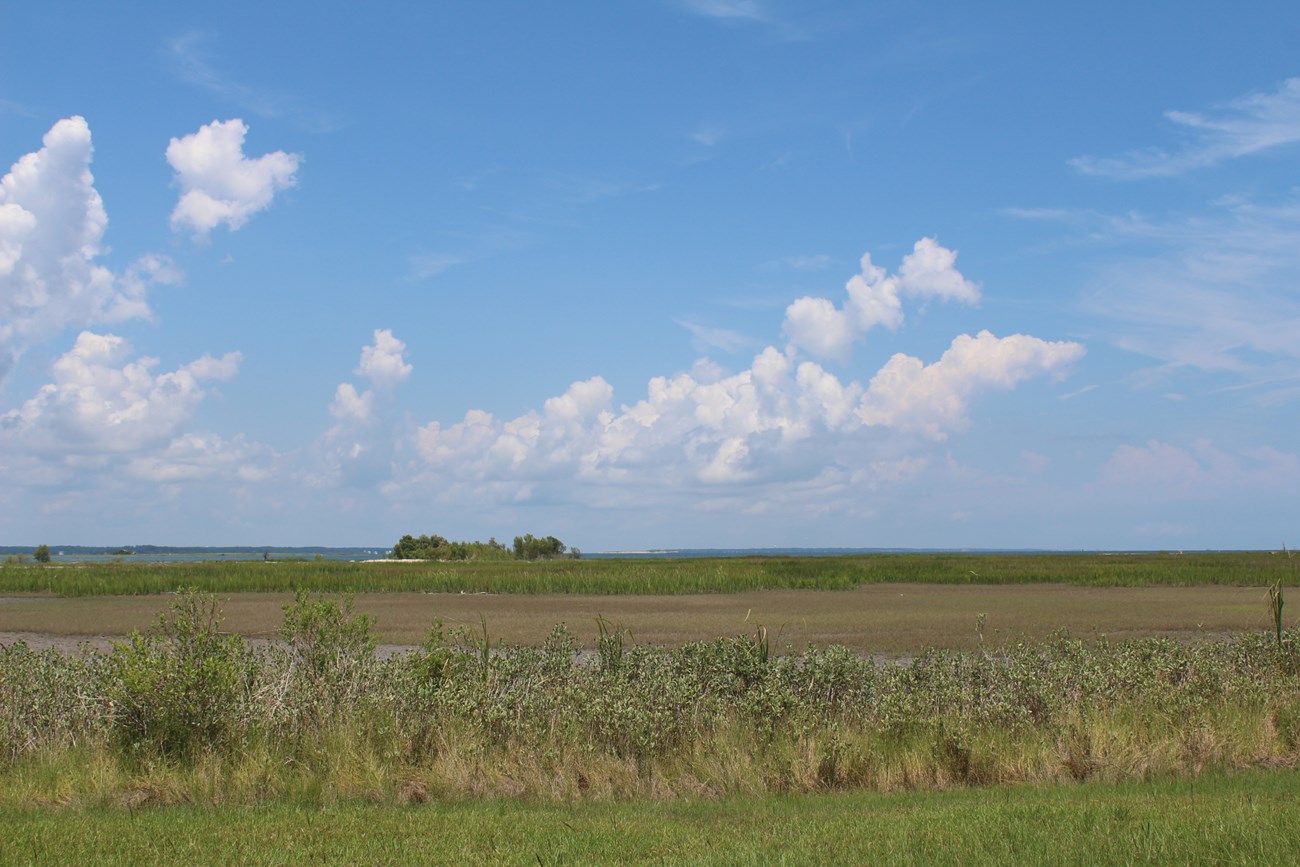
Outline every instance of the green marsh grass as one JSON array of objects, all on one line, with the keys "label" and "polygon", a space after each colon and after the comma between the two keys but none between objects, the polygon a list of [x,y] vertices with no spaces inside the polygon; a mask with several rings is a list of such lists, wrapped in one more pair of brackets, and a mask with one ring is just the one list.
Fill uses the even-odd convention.
[{"label": "green marsh grass", "polygon": [[532,562],[500,561],[385,563],[314,561],[146,563],[137,561],[0,566],[0,592],[75,596],[159,594],[189,587],[212,593],[309,591],[353,593],[405,591],[526,594],[673,595],[780,589],[843,590],[869,584],[892,583],[937,584],[1024,584],[1057,583],[1099,587],[1226,585],[1266,587],[1278,580],[1294,581],[1294,562],[1270,551],[1172,554],[889,554],[835,557],[757,557],[681,559],[593,559]]}]

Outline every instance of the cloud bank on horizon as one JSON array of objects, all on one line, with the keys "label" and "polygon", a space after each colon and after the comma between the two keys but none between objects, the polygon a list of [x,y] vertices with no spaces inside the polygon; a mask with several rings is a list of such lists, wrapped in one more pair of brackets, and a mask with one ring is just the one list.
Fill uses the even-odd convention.
[{"label": "cloud bank on horizon", "polygon": [[[1300,202],[1289,188],[1260,193],[1259,179],[1293,165],[1300,136],[1300,79],[1290,77],[1164,113],[1177,142],[1078,147],[1043,136],[1056,160],[1038,169],[983,157],[1006,198],[966,200],[953,179],[897,188],[894,219],[865,213],[833,173],[886,191],[894,174],[941,172],[850,126],[830,130],[823,153],[770,118],[696,110],[675,125],[681,152],[667,160],[643,153],[531,174],[504,156],[475,151],[513,138],[470,137],[352,138],[348,123],[295,129],[299,114],[262,111],[253,125],[220,110],[222,101],[261,105],[253,85],[226,86],[204,56],[205,121],[113,131],[95,151],[87,112],[49,120],[0,181],[0,513],[13,539],[81,542],[384,544],[406,531],[477,538],[526,531],[556,533],[586,549],[671,546],[1206,547],[1265,545],[1300,478],[1293,428],[1300,402]],[[823,23],[762,2],[688,2],[657,13],[742,57],[796,58],[833,37]],[[1132,191],[1194,175],[1220,188],[1203,202]],[[757,184],[793,203],[817,189],[816,206],[791,215],[747,197]],[[899,43],[961,64],[962,51],[900,33]],[[620,135],[581,113],[553,134]],[[929,122],[924,104],[898,109],[897,137]],[[174,86],[197,86],[190,66]],[[677,108],[647,104],[656,118]],[[510,117],[505,104],[482,118]]]}]

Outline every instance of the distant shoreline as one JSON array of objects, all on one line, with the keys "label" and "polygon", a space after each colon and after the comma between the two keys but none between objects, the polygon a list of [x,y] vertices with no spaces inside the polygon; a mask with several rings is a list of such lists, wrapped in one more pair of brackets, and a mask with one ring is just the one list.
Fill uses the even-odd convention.
[{"label": "distant shoreline", "polygon": [[[308,559],[354,562],[386,561],[391,548],[380,547],[194,546],[65,546],[49,545],[55,562],[88,562],[115,560],[144,562],[229,561]],[[1154,549],[1055,549],[1033,548],[922,548],[775,547],[771,548],[710,548],[630,549],[582,553],[584,559],[686,559],[768,557],[821,557],[926,554],[980,555],[1168,555],[1235,552],[1217,549],[1158,550]],[[0,557],[13,556],[30,557],[36,546],[0,546]]]}]

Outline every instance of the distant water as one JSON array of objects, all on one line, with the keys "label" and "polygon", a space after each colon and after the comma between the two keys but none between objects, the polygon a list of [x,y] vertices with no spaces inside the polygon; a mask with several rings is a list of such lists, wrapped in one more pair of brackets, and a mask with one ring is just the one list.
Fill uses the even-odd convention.
[{"label": "distant water", "polygon": [[388,553],[388,549],[368,551],[360,551],[353,549],[331,551],[327,550],[306,554],[271,551],[268,558],[264,552],[219,552],[187,551],[183,553],[157,552],[152,551],[126,555],[77,552],[73,551],[61,552],[57,549],[52,549],[51,562],[109,563],[119,561],[126,563],[166,563],[255,561],[314,560],[318,554],[322,559],[336,561],[356,561],[381,558]]},{"label": "distant water", "polygon": [[658,549],[583,553],[583,558],[598,559],[622,558],[628,559],[741,557],[761,556],[784,557],[819,557],[874,554],[929,553],[1006,554],[1019,553],[1052,553],[1041,549],[926,549],[904,548],[733,548],[689,549]]}]

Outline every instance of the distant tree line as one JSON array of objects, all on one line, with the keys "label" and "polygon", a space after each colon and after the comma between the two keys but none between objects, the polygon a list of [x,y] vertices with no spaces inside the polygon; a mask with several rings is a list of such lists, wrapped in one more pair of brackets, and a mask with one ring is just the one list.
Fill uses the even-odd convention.
[{"label": "distant tree line", "polygon": [[[42,544],[33,549],[30,556],[37,562],[43,564],[51,562],[52,555],[48,545]],[[28,554],[24,551],[11,550],[5,558],[4,565],[13,565],[26,563],[28,559]]]},{"label": "distant tree line", "polygon": [[533,560],[561,558],[567,556],[580,559],[581,555],[577,548],[570,550],[563,542],[553,536],[541,538],[528,534],[514,537],[512,548],[508,548],[493,537],[486,542],[467,542],[451,541],[439,535],[427,535],[413,536],[408,534],[401,537],[389,555],[391,559],[409,559],[455,561],[478,560]]}]

